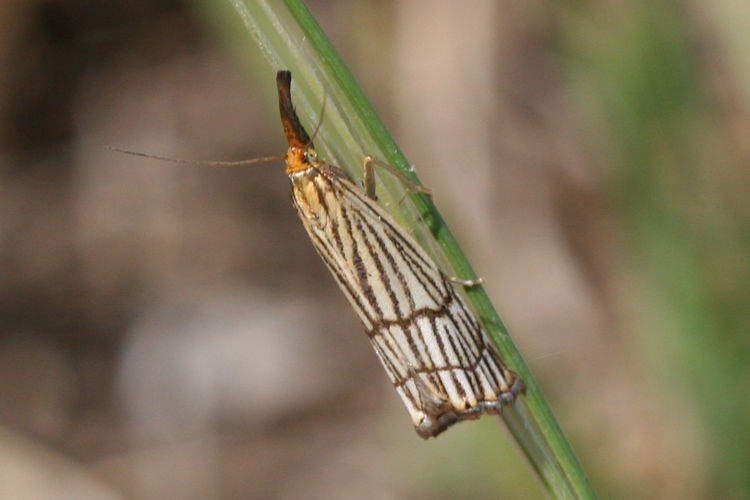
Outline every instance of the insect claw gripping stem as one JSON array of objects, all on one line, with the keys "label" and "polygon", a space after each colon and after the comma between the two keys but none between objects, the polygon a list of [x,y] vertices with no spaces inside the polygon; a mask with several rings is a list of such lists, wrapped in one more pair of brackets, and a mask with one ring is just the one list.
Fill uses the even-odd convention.
[{"label": "insect claw gripping stem", "polygon": [[453,283],[469,288],[481,285],[483,285],[485,282],[484,278],[480,277],[473,279],[463,279],[453,276],[448,277]]}]

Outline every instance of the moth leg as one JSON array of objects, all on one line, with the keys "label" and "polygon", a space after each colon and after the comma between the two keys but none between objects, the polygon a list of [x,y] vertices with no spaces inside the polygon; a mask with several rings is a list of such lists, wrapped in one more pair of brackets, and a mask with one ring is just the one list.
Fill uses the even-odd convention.
[{"label": "moth leg", "polygon": [[[432,191],[413,182],[400,172],[394,167],[369,155],[365,155],[363,162],[363,167],[364,171],[363,182],[366,195],[373,200],[377,200],[375,180],[373,169],[373,165],[379,166],[400,180],[406,187],[408,192],[417,192],[432,196]],[[402,201],[406,195],[406,192],[400,201]]]},{"label": "moth leg", "polygon": [[463,286],[468,288],[478,286],[484,284],[485,280],[481,277],[474,279],[461,279],[457,277],[453,276],[448,276],[448,278],[452,283]]}]

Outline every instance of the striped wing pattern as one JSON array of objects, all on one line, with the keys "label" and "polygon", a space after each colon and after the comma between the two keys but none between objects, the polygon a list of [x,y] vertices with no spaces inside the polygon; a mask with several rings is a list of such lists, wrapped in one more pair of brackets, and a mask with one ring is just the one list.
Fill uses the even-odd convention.
[{"label": "striped wing pattern", "polygon": [[292,185],[292,201],[316,249],[364,324],[371,343],[410,414],[418,434],[424,438],[435,436],[457,421],[476,418],[482,413],[499,413],[504,405],[512,403],[523,388],[523,382],[506,367],[477,320],[451,282],[411,236],[404,232],[383,209],[347,178],[318,161],[305,168],[288,172]]}]

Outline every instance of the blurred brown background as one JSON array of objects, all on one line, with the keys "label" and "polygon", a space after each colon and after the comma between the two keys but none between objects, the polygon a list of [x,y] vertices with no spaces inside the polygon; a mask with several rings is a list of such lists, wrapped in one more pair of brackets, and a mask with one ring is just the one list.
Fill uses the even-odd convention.
[{"label": "blurred brown background", "polygon": [[[177,0],[109,2],[0,1],[0,465],[0,498],[540,498],[542,494],[494,418],[459,425],[436,441],[420,441],[366,341],[362,328],[316,256],[290,205],[281,164],[232,169],[178,166],[108,152],[105,145],[181,158],[236,159],[283,153],[285,148],[276,110],[273,74],[224,0],[186,3]],[[749,180],[750,3],[729,1],[541,2],[481,1],[342,2],[309,2],[310,7],[387,123],[471,258],[602,498],[750,498],[750,390],[750,215]]]}]

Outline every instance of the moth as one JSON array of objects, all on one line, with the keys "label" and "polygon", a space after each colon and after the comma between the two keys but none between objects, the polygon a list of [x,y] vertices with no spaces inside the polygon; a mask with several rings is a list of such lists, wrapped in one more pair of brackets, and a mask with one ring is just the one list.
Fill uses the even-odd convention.
[{"label": "moth", "polygon": [[340,169],[319,161],[311,140],[298,118],[291,99],[291,72],[279,70],[277,77],[280,113],[284,131],[289,146],[285,157],[293,204],[315,248],[364,325],[367,336],[398,394],[409,412],[417,434],[424,439],[438,435],[456,422],[478,418],[482,413],[499,414],[504,406],[512,404],[524,389],[523,381],[507,367],[475,316],[449,278],[410,235],[375,201],[374,184],[365,172],[365,190],[356,184]]}]

